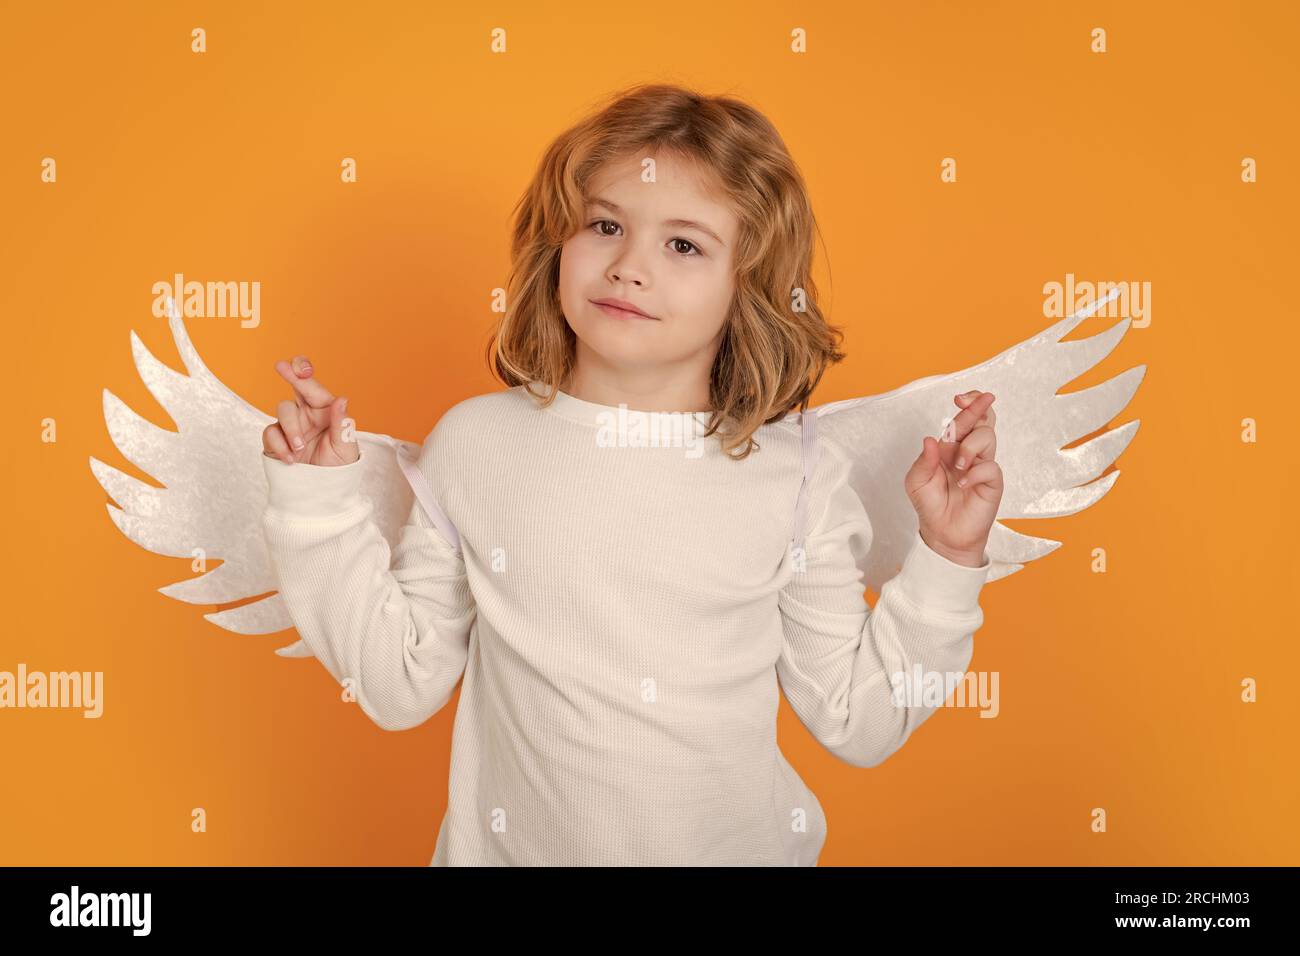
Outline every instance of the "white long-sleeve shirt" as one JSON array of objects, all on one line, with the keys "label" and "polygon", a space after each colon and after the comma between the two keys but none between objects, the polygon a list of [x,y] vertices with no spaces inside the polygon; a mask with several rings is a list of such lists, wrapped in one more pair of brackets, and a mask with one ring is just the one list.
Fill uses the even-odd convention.
[{"label": "white long-sleeve shirt", "polygon": [[635,431],[611,442],[608,425],[620,410],[563,394],[541,409],[521,386],[468,399],[449,409],[425,441],[417,466],[461,538],[458,552],[416,503],[392,553],[359,490],[362,460],[338,468],[293,464],[262,456],[271,494],[262,525],[281,593],[300,636],[336,681],[350,681],[361,709],[383,729],[415,728],[444,706],[464,676],[453,732],[448,801],[431,865],[815,865],[828,832],[823,809],[777,745],[778,679],[801,722],[830,752],[856,767],[873,767],[898,749],[935,707],[897,703],[890,674],[965,672],[983,615],[977,600],[990,564],[975,569],[950,562],[916,538],[901,568],[870,608],[856,561],[869,546],[871,530],[863,504],[847,483],[849,456],[819,435],[820,460],[809,486],[805,556],[790,544],[802,469],[800,426],[782,420],[755,433],[761,447],[741,462],[725,456],[715,436],[685,445],[638,446]]}]

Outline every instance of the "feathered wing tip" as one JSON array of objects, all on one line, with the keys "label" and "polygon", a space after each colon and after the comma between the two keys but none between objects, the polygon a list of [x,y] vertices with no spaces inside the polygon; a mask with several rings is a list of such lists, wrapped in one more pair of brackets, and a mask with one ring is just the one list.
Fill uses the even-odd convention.
[{"label": "feathered wing tip", "polygon": [[[251,405],[218,380],[198,355],[179,315],[173,312],[168,321],[177,350],[188,374],[182,374],[158,361],[132,329],[130,336],[134,364],[145,386],[177,425],[176,432],[161,428],[139,415],[105,387],[103,391],[104,416],[112,443],[131,464],[163,484],[159,487],[139,480],[91,456],[88,461],[93,475],[114,503],[105,503],[110,518],[127,539],[156,554],[189,559],[202,567],[217,559],[221,564],[203,573],[157,589],[168,597],[193,604],[249,603],[203,615],[207,620],[234,634],[271,634],[294,627],[278,591],[260,524],[269,498],[261,457],[261,432],[275,420]],[[374,504],[372,516],[392,548],[410,513],[413,495],[396,462],[399,447],[417,455],[421,445],[377,433],[357,432],[363,455],[362,491]],[[276,650],[281,657],[308,657],[312,653],[301,640]]]},{"label": "feathered wing tip", "polygon": [[899,567],[917,529],[917,518],[902,486],[902,477],[915,459],[922,434],[939,435],[959,412],[952,396],[975,388],[996,394],[998,457],[1004,478],[1004,494],[986,548],[992,565],[987,581],[1005,577],[1060,546],[1060,542],[1017,533],[1001,523],[1003,519],[1057,517],[1076,513],[1099,501],[1117,481],[1119,471],[1097,478],[1125,450],[1141,423],[1138,419],[1110,429],[1073,448],[1063,447],[1106,425],[1129,403],[1145,374],[1145,365],[1135,366],[1093,387],[1058,395],[1059,389],[1099,363],[1114,349],[1132,322],[1126,318],[1088,339],[1061,342],[1082,320],[1118,295],[1118,291],[979,364],[955,373],[928,376],[882,394],[838,401],[817,407],[817,428],[852,460],[850,482],[862,499],[873,528],[873,539],[863,567],[867,583],[876,591]]},{"label": "feathered wing tip", "polygon": [[277,649],[275,653],[281,656],[293,658],[311,657],[315,656],[308,646],[300,639],[293,644]]}]

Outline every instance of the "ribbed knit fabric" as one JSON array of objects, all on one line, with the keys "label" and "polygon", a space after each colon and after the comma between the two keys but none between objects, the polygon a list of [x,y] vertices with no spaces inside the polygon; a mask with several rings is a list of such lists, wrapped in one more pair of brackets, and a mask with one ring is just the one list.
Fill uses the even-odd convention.
[{"label": "ribbed knit fabric", "polygon": [[742,462],[725,456],[715,435],[690,448],[609,441],[619,410],[562,393],[544,410],[520,387],[469,398],[450,409],[425,440],[418,466],[461,537],[462,555],[440,535],[417,502],[393,552],[370,517],[373,505],[360,493],[361,461],[331,469],[262,457],[271,493],[262,525],[283,598],[300,635],[335,680],[350,679],[360,707],[380,728],[415,728],[444,706],[464,675],[453,731],[448,803],[431,865],[815,865],[828,831],[822,807],[777,746],[778,678],[796,715],[823,746],[853,766],[873,767],[899,748],[935,707],[895,704],[891,673],[964,672],[983,616],[977,600],[991,564],[969,568],[940,557],[917,536],[900,570],[870,609],[856,562],[871,542],[864,505],[848,484],[849,457],[825,437],[810,491],[805,554],[790,546],[802,469],[798,421],[765,424],[755,435],[761,447]]}]

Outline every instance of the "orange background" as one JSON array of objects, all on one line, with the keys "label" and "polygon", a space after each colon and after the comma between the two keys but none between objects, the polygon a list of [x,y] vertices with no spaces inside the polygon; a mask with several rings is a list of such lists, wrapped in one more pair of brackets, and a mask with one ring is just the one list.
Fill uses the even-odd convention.
[{"label": "orange background", "polygon": [[[244,330],[235,318],[190,318],[185,325],[211,370],[268,414],[288,390],[272,363],[304,352],[363,428],[419,441],[455,401],[496,388],[482,357],[508,263],[509,213],[548,141],[612,90],[653,78],[744,96],[774,120],[807,178],[828,249],[817,275],[851,357],[826,375],[817,402],[885,391],[915,378],[974,365],[1045,327],[1042,285],[1065,279],[1151,282],[1151,318],[1070,391],[1145,362],[1146,380],[1115,424],[1142,419],[1114,490],[1090,510],[1013,527],[1065,542],[1056,553],[985,589],[972,669],[1001,673],[1001,715],[945,708],[880,768],[853,769],[821,749],[782,702],[781,745],[825,806],[830,829],[821,864],[1297,864],[1296,440],[1286,429],[1296,360],[1297,10],[1294,4],[768,3],[748,1],[687,8],[603,3],[473,5],[181,3],[11,5],[0,43],[7,103],[0,173],[9,466],[3,470],[10,522],[0,669],[105,671],[105,716],[95,721],[68,710],[1,710],[0,864],[428,864],[445,804],[453,702],[418,730],[386,734],[349,703],[319,663],[274,656],[295,635],[234,636],[154,589],[190,576],[189,563],[139,549],[110,522],[90,455],[147,480],[111,445],[101,413],[104,387],[162,427],[175,427],[135,375],[129,329],[163,361],[180,368],[165,320],[151,316],[152,283],[173,277],[261,282],[262,325]],[[358,159],[359,182],[340,183],[341,158]],[[1105,27],[1109,53],[1090,53],[1090,30]],[[489,31],[508,30],[508,53],[489,52]],[[1070,337],[1096,333],[1117,320],[1094,316]],[[808,53],[789,52],[792,28],[807,29]],[[957,158],[958,182],[939,181],[942,157]],[[1107,808],[1108,832],[1090,832],[1091,808]],[[58,160],[57,184],[40,182],[43,157]],[[1258,703],[1240,701],[1242,678],[1258,680]],[[1258,160],[1259,182],[1240,181],[1244,156]],[[207,29],[207,53],[189,51],[193,27]],[[1090,571],[1092,548],[1106,548],[1109,572]],[[1258,421],[1258,443],[1241,442],[1242,418]],[[190,811],[207,810],[208,832],[191,833]],[[58,420],[58,442],[40,441],[43,418]]]}]

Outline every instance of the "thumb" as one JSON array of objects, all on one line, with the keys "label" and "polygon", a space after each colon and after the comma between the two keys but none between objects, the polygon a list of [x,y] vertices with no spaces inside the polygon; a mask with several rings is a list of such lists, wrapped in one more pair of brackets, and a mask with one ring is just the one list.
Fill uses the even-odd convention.
[{"label": "thumb", "polygon": [[923,436],[922,450],[907,474],[907,490],[911,492],[927,484],[933,477],[940,464],[937,441],[932,436]]}]

